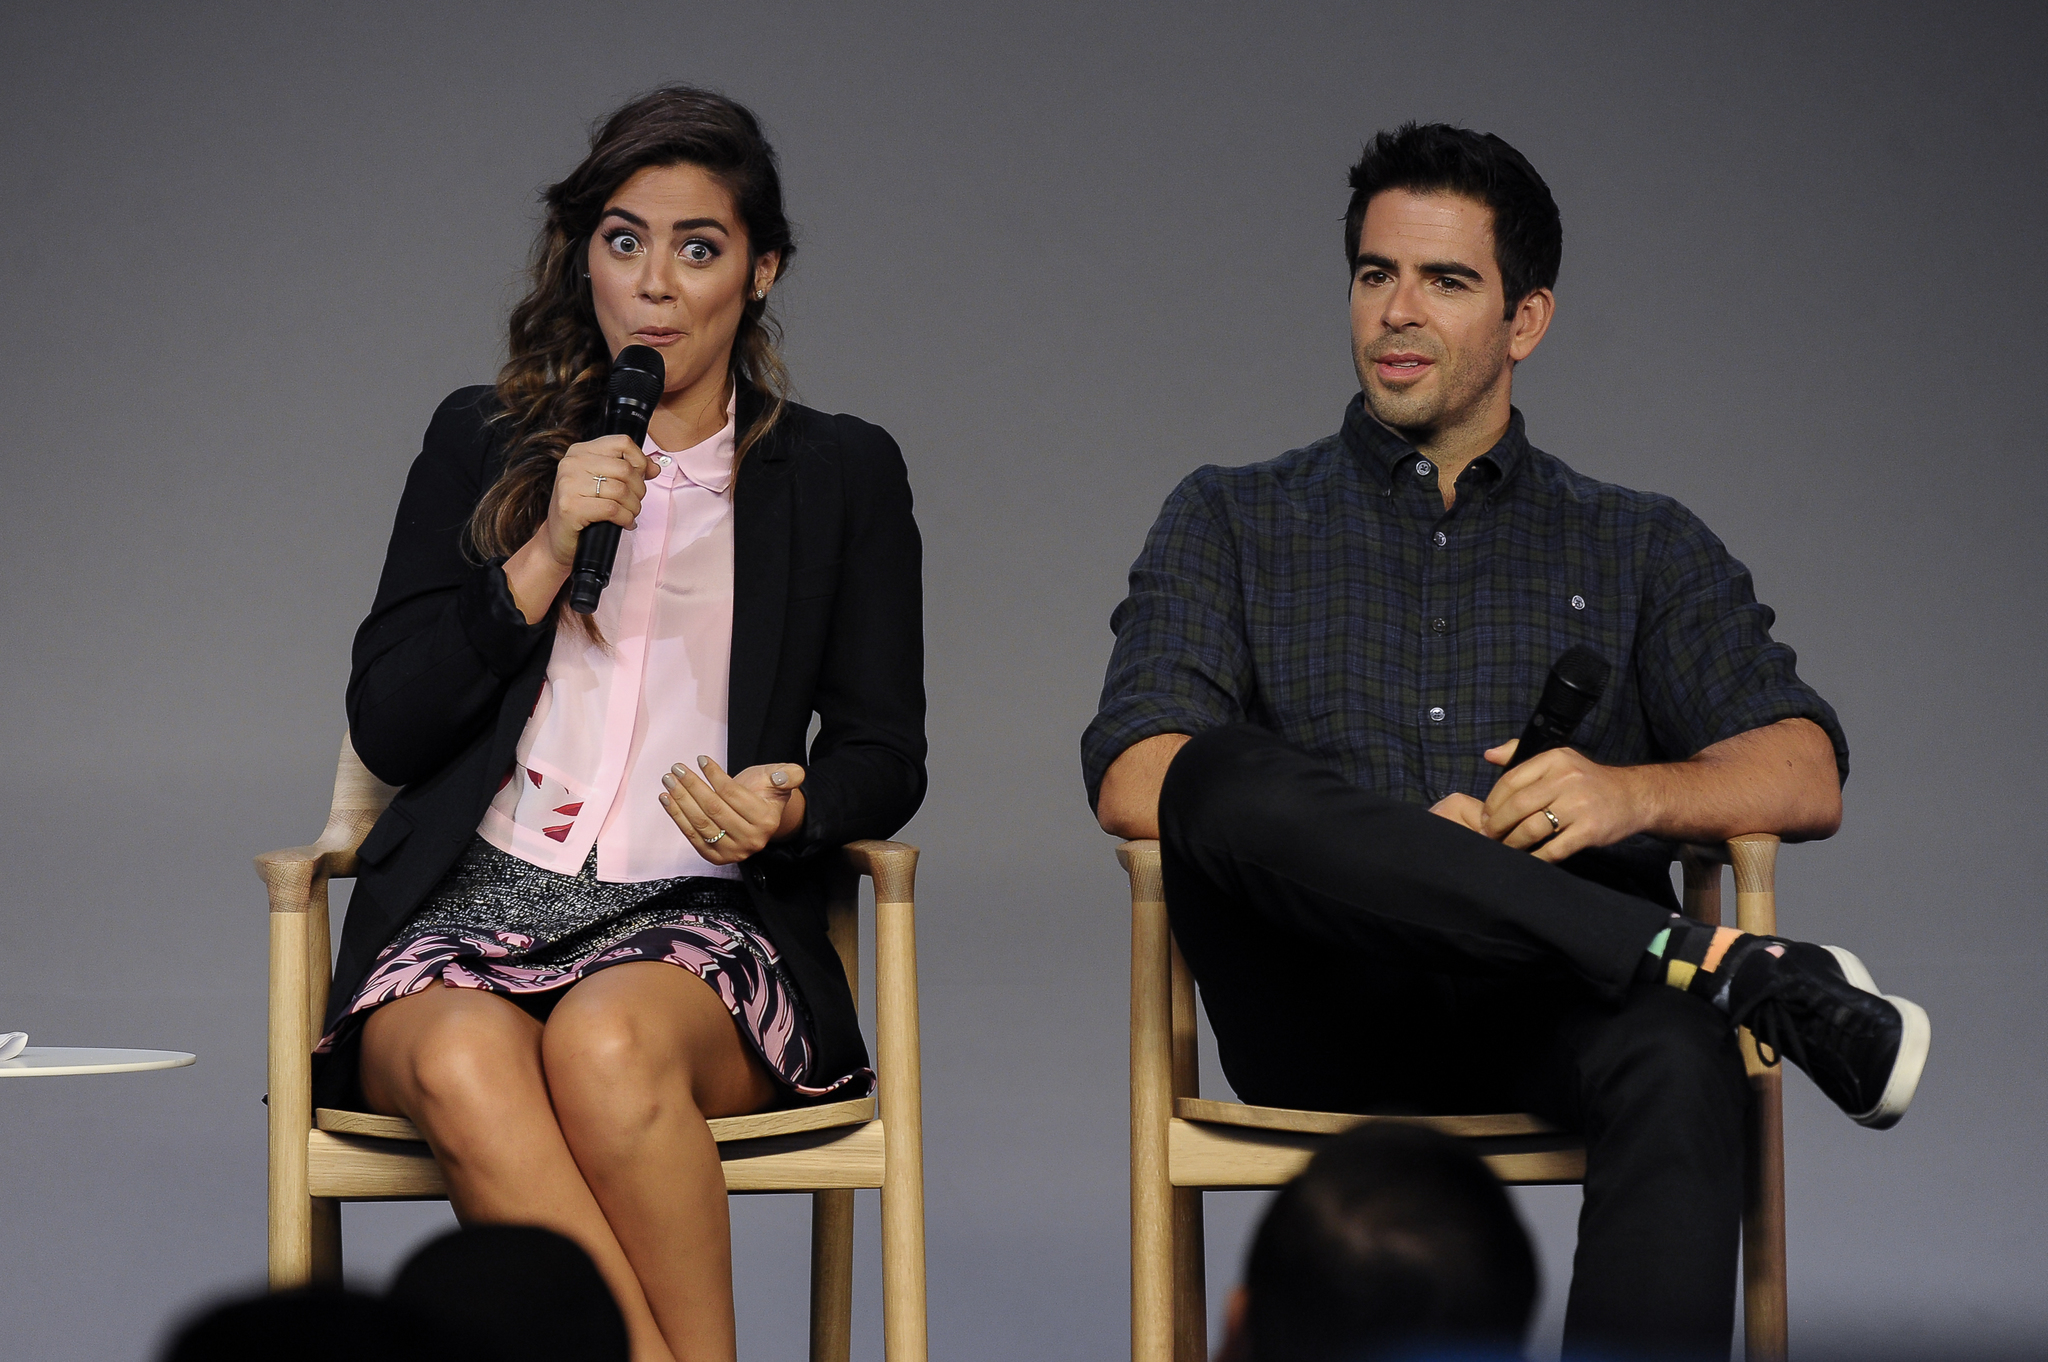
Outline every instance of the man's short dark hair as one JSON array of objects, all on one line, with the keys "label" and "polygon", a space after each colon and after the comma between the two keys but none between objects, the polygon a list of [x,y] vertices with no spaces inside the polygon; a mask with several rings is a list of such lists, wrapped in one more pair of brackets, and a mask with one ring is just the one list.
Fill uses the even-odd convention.
[{"label": "man's short dark hair", "polygon": [[1487,205],[1492,211],[1497,263],[1506,297],[1507,316],[1532,291],[1554,287],[1561,263],[1562,237],[1560,216],[1547,184],[1523,155],[1499,137],[1439,123],[1423,125],[1410,121],[1390,132],[1380,131],[1367,143],[1348,176],[1352,194],[1345,218],[1346,268],[1355,266],[1364,216],[1371,198],[1387,190],[1456,194]]},{"label": "man's short dark hair", "polygon": [[1327,1362],[1411,1354],[1416,1347],[1450,1344],[1512,1354],[1520,1347],[1532,1315],[1538,1270],[1526,1232],[1504,1190],[1482,1161],[1462,1143],[1423,1126],[1375,1122],[1334,1139],[1277,1197],[1254,1236],[1244,1283],[1250,1301],[1246,1326],[1251,1362]]}]

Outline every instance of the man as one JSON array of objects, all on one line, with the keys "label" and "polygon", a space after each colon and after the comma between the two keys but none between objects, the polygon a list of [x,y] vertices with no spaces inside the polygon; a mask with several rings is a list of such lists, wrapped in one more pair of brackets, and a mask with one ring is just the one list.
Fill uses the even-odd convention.
[{"label": "man", "polygon": [[[1374,138],[1355,167],[1345,228],[1354,357],[1361,386],[1337,434],[1259,465],[1197,470],[1171,494],[1132,571],[1098,715],[1082,740],[1088,788],[1105,831],[1161,841],[1169,916],[1216,1030],[1223,1069],[1242,1098],[1263,1105],[1360,1111],[1528,1109],[1585,1134],[1589,1166],[1567,1325],[1567,1348],[1726,1355],[1732,1327],[1747,1088],[1733,1029],[1749,1024],[1863,1125],[1890,1126],[1910,1102],[1928,1046],[1927,1016],[1908,1000],[1880,997],[1860,961],[1839,949],[1714,929],[1678,916],[1668,874],[1673,844],[1770,831],[1795,841],[1836,830],[1847,749],[1833,710],[1800,680],[1743,568],[1691,513],[1671,499],[1595,482],[1529,444],[1511,398],[1514,369],[1540,345],[1553,315],[1562,230],[1549,190],[1528,161],[1497,137],[1413,123]],[[1581,643],[1613,662],[1613,678],[1567,748],[1501,773],[1554,660]]]},{"label": "man", "polygon": [[1370,1362],[1393,1358],[1517,1359],[1533,1313],[1538,1273],[1530,1241],[1504,1189],[1466,1144],[1425,1127],[1372,1123],[1331,1140],[1271,1203],[1253,1239],[1242,1283],[1231,1296],[1221,1362]]}]

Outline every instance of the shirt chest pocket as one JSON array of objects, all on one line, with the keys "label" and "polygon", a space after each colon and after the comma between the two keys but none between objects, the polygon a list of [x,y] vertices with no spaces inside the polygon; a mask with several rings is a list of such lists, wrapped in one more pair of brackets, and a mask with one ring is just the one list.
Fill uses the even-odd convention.
[{"label": "shirt chest pocket", "polygon": [[1568,648],[1579,643],[1593,647],[1617,667],[1626,664],[1636,626],[1634,601],[1619,594],[1608,582],[1558,577],[1526,584],[1514,593],[1513,615],[1519,616],[1525,636],[1535,655],[1531,659],[1545,671]]}]

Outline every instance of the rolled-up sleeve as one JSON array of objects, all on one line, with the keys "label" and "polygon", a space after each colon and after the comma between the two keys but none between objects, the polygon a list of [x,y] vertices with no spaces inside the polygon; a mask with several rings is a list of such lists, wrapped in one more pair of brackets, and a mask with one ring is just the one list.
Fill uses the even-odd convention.
[{"label": "rolled-up sleeve", "polygon": [[1850,767],[1846,739],[1834,709],[1797,675],[1795,651],[1771,637],[1774,612],[1756,599],[1750,572],[1699,519],[1673,501],[1653,523],[1653,569],[1647,576],[1633,659],[1653,740],[1671,759],[1683,759],[1725,739],[1790,718],[1806,718],[1824,729],[1834,750],[1840,777],[1845,781]]},{"label": "rolled-up sleeve", "polygon": [[1220,471],[1206,467],[1187,477],[1168,498],[1129,574],[1129,593],[1110,616],[1115,641],[1096,715],[1081,738],[1083,771],[1091,807],[1097,802],[1104,773],[1122,752],[1146,738],[1171,733],[1193,734],[1245,718],[1255,678],[1246,636],[1234,528],[1220,509],[1215,480]]}]

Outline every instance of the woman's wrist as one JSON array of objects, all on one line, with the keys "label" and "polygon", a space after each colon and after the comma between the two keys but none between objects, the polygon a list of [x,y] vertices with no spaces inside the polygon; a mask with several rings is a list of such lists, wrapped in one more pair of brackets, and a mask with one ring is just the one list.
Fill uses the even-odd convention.
[{"label": "woman's wrist", "polygon": [[503,571],[514,602],[529,624],[537,624],[548,614],[569,574],[569,568],[556,559],[543,539],[544,530],[532,538],[503,563]]}]

